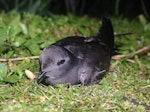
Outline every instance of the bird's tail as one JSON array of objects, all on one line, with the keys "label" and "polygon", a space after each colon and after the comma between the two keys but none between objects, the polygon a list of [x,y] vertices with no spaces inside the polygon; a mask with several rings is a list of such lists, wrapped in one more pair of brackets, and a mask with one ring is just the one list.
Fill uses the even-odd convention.
[{"label": "bird's tail", "polygon": [[101,41],[102,42],[105,44],[110,48],[111,52],[113,52],[114,42],[114,33],[112,24],[110,19],[108,19],[104,17],[102,19],[102,26],[100,27],[98,35],[97,34],[98,37]]}]

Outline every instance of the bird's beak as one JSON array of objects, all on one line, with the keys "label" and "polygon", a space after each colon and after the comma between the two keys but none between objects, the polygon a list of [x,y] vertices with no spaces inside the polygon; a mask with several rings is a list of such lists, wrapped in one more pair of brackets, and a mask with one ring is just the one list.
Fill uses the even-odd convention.
[{"label": "bird's beak", "polygon": [[44,79],[45,75],[47,72],[41,71],[41,73],[40,71],[37,79],[37,83],[42,83],[40,82]]}]

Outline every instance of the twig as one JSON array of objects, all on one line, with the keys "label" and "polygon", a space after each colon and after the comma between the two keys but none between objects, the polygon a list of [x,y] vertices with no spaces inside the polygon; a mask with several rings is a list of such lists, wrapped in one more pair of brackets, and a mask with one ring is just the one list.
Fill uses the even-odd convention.
[{"label": "twig", "polygon": [[149,52],[150,50],[150,45],[148,46],[146,46],[141,49],[139,49],[139,50],[134,53],[138,55],[143,55]]},{"label": "twig", "polygon": [[[141,49],[140,49],[134,53],[128,54],[116,55],[112,57],[112,59],[117,60],[128,57],[130,57],[130,58],[134,56],[135,55],[143,55],[149,52],[150,50],[150,45],[148,46],[146,46]],[[7,59],[3,58],[0,58],[0,62],[4,62],[15,61],[19,61],[29,59],[39,59],[39,56],[31,56],[27,57],[20,57]]]},{"label": "twig", "polygon": [[127,58],[127,57],[131,58],[136,55],[143,55],[149,52],[150,50],[150,45],[148,46],[146,46],[133,53],[128,54],[116,55],[112,57],[112,59],[117,60],[119,60],[123,58]]},{"label": "twig", "polygon": [[127,33],[115,34],[113,35],[116,37],[121,37],[122,36],[136,34],[132,32],[127,32]]},{"label": "twig", "polygon": [[12,58],[8,59],[0,58],[0,62],[4,62],[15,61],[19,61],[29,59],[39,59],[39,56],[31,56],[27,57],[22,57]]}]

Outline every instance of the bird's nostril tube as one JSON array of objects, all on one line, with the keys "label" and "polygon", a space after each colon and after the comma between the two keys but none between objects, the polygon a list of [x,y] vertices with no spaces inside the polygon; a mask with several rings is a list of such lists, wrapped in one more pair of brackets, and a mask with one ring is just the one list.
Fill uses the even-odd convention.
[{"label": "bird's nostril tube", "polygon": [[46,73],[45,71],[41,71],[38,76],[37,81],[39,83],[43,80],[44,76]]}]

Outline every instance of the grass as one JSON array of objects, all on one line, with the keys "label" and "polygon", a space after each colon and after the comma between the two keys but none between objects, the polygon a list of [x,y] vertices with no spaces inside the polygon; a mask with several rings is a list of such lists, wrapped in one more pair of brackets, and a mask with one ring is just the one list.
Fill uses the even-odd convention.
[{"label": "grass", "polygon": [[[0,112],[7,112],[9,111],[14,112],[52,112],[85,112],[104,112],[102,111],[119,112],[125,111],[132,112],[145,112],[150,110],[150,64],[149,66],[150,59],[150,55],[148,52],[146,55],[140,56],[135,55],[132,59],[133,63],[129,62],[126,58],[119,60],[112,60],[110,71],[105,78],[103,78],[99,84],[87,87],[83,86],[79,87],[80,86],[57,85],[56,87],[49,86],[47,87],[37,84],[35,80],[31,80],[27,78],[24,71],[27,69],[31,71],[36,75],[38,74],[39,65],[37,60],[25,59],[21,61],[4,62],[0,62]],[[56,15],[51,18],[41,17],[36,15],[26,14],[20,15],[14,11],[9,13],[1,13],[0,20],[0,57],[2,58],[25,57],[35,55],[39,55],[42,49],[52,43],[64,37],[72,35],[77,35],[88,36],[96,34],[97,30],[101,23],[99,19],[95,19],[84,16],[85,17],[76,17],[72,15],[64,16]],[[137,51],[138,49],[150,44],[149,43],[149,29],[145,29],[145,25],[144,25],[137,19],[130,21],[126,19],[120,18],[116,18],[112,17],[111,19],[116,33],[135,32],[135,35],[130,35],[120,38],[116,38],[116,44],[121,45],[119,52],[125,54]]]}]

